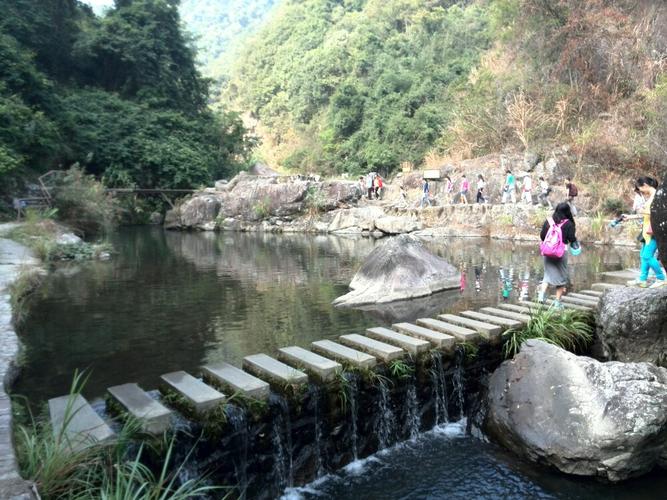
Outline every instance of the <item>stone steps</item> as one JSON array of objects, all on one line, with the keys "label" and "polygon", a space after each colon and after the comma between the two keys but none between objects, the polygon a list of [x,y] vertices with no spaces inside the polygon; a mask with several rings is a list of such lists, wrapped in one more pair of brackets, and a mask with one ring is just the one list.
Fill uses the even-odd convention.
[{"label": "stone steps", "polygon": [[339,338],[340,343],[352,348],[356,349],[376,357],[386,363],[395,360],[403,358],[406,353],[403,349],[374,339],[355,334],[341,335]]},{"label": "stone steps", "polygon": [[334,380],[337,373],[343,370],[342,364],[297,346],[290,346],[278,350],[278,358],[282,361],[296,368],[301,369],[323,382],[328,382]]},{"label": "stone steps", "polygon": [[452,314],[443,314],[438,316],[438,318],[448,323],[471,329],[476,331],[484,338],[488,340],[494,340],[500,337],[502,333],[502,329],[500,326]]},{"label": "stone steps", "polygon": [[[570,295],[563,295],[560,299],[562,303],[565,303],[588,307],[592,309],[596,308],[598,304],[597,301],[591,300],[587,300],[579,299],[575,297],[571,297]],[[551,296],[552,301],[556,296]]]},{"label": "stone steps", "polygon": [[115,435],[113,431],[95,411],[85,398],[78,394],[73,394],[50,399],[48,403],[51,423],[53,432],[57,440],[61,436],[71,450],[78,451],[99,442],[103,442],[111,438]]},{"label": "stone steps", "polygon": [[511,311],[499,308],[491,307],[484,307],[480,309],[480,312],[494,316],[497,316],[517,321],[525,325],[529,322],[531,318],[530,315],[525,314],[514,311]]},{"label": "stone steps", "polygon": [[600,273],[600,275],[612,280],[618,280],[624,283],[629,280],[634,280],[638,278],[640,273],[639,270],[633,269],[625,269],[618,271],[609,271]]},{"label": "stone steps", "polygon": [[[561,304],[565,309],[569,309],[576,310],[584,312],[592,312],[594,307],[585,306],[577,304],[570,302],[565,302],[561,300]],[[554,303],[553,299],[547,299],[545,304],[551,305]]]},{"label": "stone steps", "polygon": [[184,371],[178,371],[162,375],[160,378],[162,383],[165,387],[174,391],[182,397],[194,408],[195,412],[201,414],[206,413],[225,401],[225,395]]},{"label": "stone steps", "polygon": [[579,293],[570,292],[566,295],[569,297],[583,300],[597,304],[598,303],[599,303],[600,298],[585,294]]},{"label": "stone steps", "polygon": [[[519,305],[507,303],[498,303],[497,307],[505,310],[517,312],[523,314],[531,314],[529,313],[534,312],[539,309],[534,306],[523,305]],[[522,304],[528,304],[527,302]]]},{"label": "stone steps", "polygon": [[422,353],[426,352],[431,349],[431,345],[428,341],[402,334],[384,327],[375,327],[366,330],[366,335],[371,338],[377,340],[399,347],[403,349],[413,356],[417,356]]},{"label": "stone steps", "polygon": [[282,390],[285,385],[299,385],[306,384],[309,380],[307,374],[275,359],[262,353],[251,355],[243,358],[243,370],[274,385],[277,390]]},{"label": "stone steps", "polygon": [[169,428],[171,421],[172,411],[167,408],[157,401],[144,391],[135,383],[128,383],[111,387],[107,389],[109,393],[129,414],[140,422],[143,431],[155,435],[161,434]]},{"label": "stone steps", "polygon": [[475,330],[459,326],[435,319],[427,318],[421,318],[416,321],[418,325],[443,333],[454,336],[457,339],[462,342],[475,342],[479,340],[480,334]]},{"label": "stone steps", "polygon": [[202,372],[205,378],[211,380],[216,385],[221,387],[230,394],[239,393],[246,397],[259,400],[267,400],[270,394],[270,387],[268,383],[249,374],[234,366],[224,362],[202,366]]},{"label": "stone steps", "polygon": [[363,352],[350,348],[329,340],[319,340],[311,343],[311,350],[321,355],[340,362],[351,365],[358,368],[366,369],[370,369],[376,366],[377,360],[375,357]]},{"label": "stone steps", "polygon": [[482,321],[498,325],[506,329],[512,328],[516,328],[520,327],[522,323],[518,321],[506,318],[488,314],[482,313],[475,311],[464,311],[460,313],[463,316]]},{"label": "stone steps", "polygon": [[454,336],[446,334],[416,325],[409,323],[398,323],[391,325],[393,329],[401,333],[430,342],[435,348],[446,350],[451,350],[455,347],[456,339]]},{"label": "stone steps", "polygon": [[601,291],[603,292],[607,290],[616,288],[624,286],[619,284],[605,283],[595,283],[591,285],[592,290],[597,291]]},{"label": "stone steps", "polygon": [[579,292],[579,294],[582,294],[590,296],[595,297],[601,298],[604,294],[604,292],[603,291],[591,290],[584,290]]}]

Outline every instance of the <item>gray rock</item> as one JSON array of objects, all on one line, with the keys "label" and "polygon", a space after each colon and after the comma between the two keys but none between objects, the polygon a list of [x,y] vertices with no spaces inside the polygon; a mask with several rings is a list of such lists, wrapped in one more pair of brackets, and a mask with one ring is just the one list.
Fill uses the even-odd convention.
[{"label": "gray rock", "polygon": [[503,363],[492,375],[489,386],[488,406],[484,427],[489,436],[515,452],[534,461],[549,465],[569,474],[601,477],[615,482],[644,474],[658,465],[663,465],[667,450],[667,370],[645,363],[599,362],[590,358],[577,356],[543,341],[532,340],[526,343],[514,359]]},{"label": "gray rock", "polygon": [[332,220],[328,228],[328,232],[334,232],[341,233],[347,230],[352,230],[349,232],[357,233],[361,231],[373,231],[375,228],[375,220],[385,215],[384,209],[376,206],[367,206],[358,208],[342,209],[335,212]]},{"label": "gray rock", "polygon": [[641,361],[649,362],[667,368],[667,287],[653,290],[646,290],[623,287],[607,291],[601,300],[597,322],[597,337],[594,354],[599,357],[611,360],[640,362]]},{"label": "gray rock", "polygon": [[421,222],[408,217],[390,216],[375,218],[375,228],[387,234],[399,234],[408,233],[422,229],[422,224]]},{"label": "gray rock", "polygon": [[159,225],[163,223],[164,221],[164,217],[162,213],[158,211],[157,211],[150,213],[149,220],[149,224],[154,225]]},{"label": "gray rock", "polygon": [[540,158],[538,154],[534,152],[526,151],[524,154],[523,165],[524,169],[528,171],[533,171],[533,170],[539,162]]},{"label": "gray rock", "polygon": [[334,301],[335,305],[354,306],[377,303],[386,303],[394,301],[426,296],[441,290],[457,288],[460,284],[460,274],[457,269],[446,261],[430,253],[418,238],[408,235],[401,235],[378,246],[370,253],[350,284],[352,291]]},{"label": "gray rock", "polygon": [[667,174],[661,188],[657,191],[651,209],[651,223],[655,238],[658,244],[660,258],[663,266],[667,268]]},{"label": "gray rock", "polygon": [[58,235],[56,239],[56,243],[62,245],[67,245],[80,244],[84,241],[78,236],[72,233],[66,232],[68,233],[63,233]]},{"label": "gray rock", "polygon": [[216,220],[221,208],[221,203],[219,195],[211,194],[200,194],[186,200],[179,206],[167,212],[165,219],[165,228],[170,229],[190,228],[194,229],[209,230],[214,228]]}]

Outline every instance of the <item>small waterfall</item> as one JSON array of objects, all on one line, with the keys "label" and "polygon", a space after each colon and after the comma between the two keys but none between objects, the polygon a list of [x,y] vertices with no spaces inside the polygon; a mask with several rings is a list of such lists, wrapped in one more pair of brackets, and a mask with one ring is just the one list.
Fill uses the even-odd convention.
[{"label": "small waterfall", "polygon": [[320,416],[320,391],[318,386],[312,386],[312,392],[314,403],[315,425],[314,431],[315,439],[316,469],[316,477],[321,477],[324,473],[321,439],[322,437],[322,422]]},{"label": "small waterfall", "polygon": [[395,435],[396,419],[393,411],[391,407],[389,387],[384,381],[379,382],[380,396],[378,402],[379,419],[378,424],[378,432],[379,450],[387,448],[390,444],[390,439]]},{"label": "small waterfall", "polygon": [[348,379],[349,385],[349,399],[352,429],[352,436],[351,436],[353,456],[355,461],[358,459],[358,385],[356,376],[350,375]]},{"label": "small waterfall", "polygon": [[276,395],[275,400],[277,402],[279,411],[273,422],[272,429],[272,442],[274,449],[274,463],[279,486],[282,489],[293,486],[293,474],[292,437],[291,420],[288,403],[284,397]]},{"label": "small waterfall", "polygon": [[434,354],[432,358],[433,363],[430,371],[435,411],[435,424],[440,425],[449,422],[448,407],[448,394],[441,354]]},{"label": "small waterfall", "polygon": [[415,377],[412,377],[406,393],[406,433],[412,441],[418,437],[420,429],[420,416],[419,405],[417,397]]},{"label": "small waterfall", "polygon": [[238,437],[240,441],[239,446],[239,453],[235,457],[234,464],[236,477],[240,494],[240,498],[245,498],[248,485],[247,473],[248,461],[247,462],[249,441],[248,434],[248,423],[245,410],[243,408],[232,405],[228,405],[225,410],[229,422],[232,427],[233,431]]},{"label": "small waterfall", "polygon": [[455,368],[453,376],[453,387],[459,412],[459,418],[463,418],[465,415],[465,406],[464,387],[465,383],[464,376],[464,367],[465,353],[462,348],[458,347],[456,351],[455,360]]}]

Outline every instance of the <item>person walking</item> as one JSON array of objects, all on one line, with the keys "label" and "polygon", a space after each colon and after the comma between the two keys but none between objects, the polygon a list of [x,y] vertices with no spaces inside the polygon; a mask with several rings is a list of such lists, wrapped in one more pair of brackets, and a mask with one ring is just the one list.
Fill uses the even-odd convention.
[{"label": "person walking", "polygon": [[502,203],[505,204],[509,198],[512,203],[516,203],[515,177],[510,170],[506,170],[506,178],[502,194]]},{"label": "person walking", "polygon": [[563,307],[560,301],[562,295],[566,293],[569,279],[568,266],[567,245],[569,244],[571,249],[579,249],[579,244],[576,237],[576,226],[570,206],[566,201],[557,205],[552,216],[545,220],[540,235],[541,243],[540,248],[544,261],[544,276],[538,294],[538,301],[544,303],[549,285],[556,287],[556,299],[553,303],[553,307],[559,308]]},{"label": "person walking", "polygon": [[575,208],[574,200],[578,195],[578,189],[576,185],[572,181],[570,177],[567,176],[565,186],[567,193],[567,200],[570,205],[572,214],[577,217],[578,210]]},{"label": "person walking", "polygon": [[470,188],[470,184],[465,174],[462,177],[460,188],[459,199],[460,203],[464,204],[468,204],[467,194]]},{"label": "person walking", "polygon": [[383,181],[380,175],[379,174],[375,176],[374,184],[375,194],[376,199],[380,199],[382,198],[383,190]]},{"label": "person walking", "polygon": [[653,236],[653,232],[651,224],[651,206],[653,202],[658,185],[658,181],[650,177],[641,177],[636,182],[636,187],[644,197],[646,201],[644,205],[637,214],[630,215],[626,214],[622,215],[623,220],[642,219],[642,225],[640,259],[640,274],[638,279],[635,283],[637,287],[644,288],[649,287],[647,281],[650,270],[653,270],[656,277],[656,282],[649,288],[658,288],[666,285],[665,274],[659,261],[655,256],[657,249],[657,242]]},{"label": "person walking", "polygon": [[364,177],[365,176],[360,176],[358,182],[359,194],[360,198],[362,198],[366,192],[366,183]]},{"label": "person walking", "polygon": [[542,206],[548,206],[551,210],[552,205],[549,199],[549,195],[551,191],[551,189],[548,182],[541,176],[539,179],[539,183],[540,193],[538,196],[538,200]]},{"label": "person walking", "polygon": [[366,177],[366,187],[368,199],[371,200],[373,197],[373,177],[372,173],[368,173]]},{"label": "person walking", "polygon": [[478,176],[476,202],[479,203],[486,203],[486,200],[484,196],[484,191],[486,184],[484,178],[480,173]]},{"label": "person walking", "polygon": [[523,179],[522,186],[522,190],[521,201],[530,205],[532,205],[533,200],[532,199],[532,179],[529,174],[526,174]]},{"label": "person walking", "polygon": [[422,180],[422,196],[420,204],[420,208],[423,208],[426,203],[429,207],[431,206],[430,197],[429,199],[430,193],[428,180],[424,177]]},{"label": "person walking", "polygon": [[453,200],[453,196],[454,184],[450,177],[449,176],[445,176],[445,181],[444,194],[446,201],[447,204],[451,204]]}]

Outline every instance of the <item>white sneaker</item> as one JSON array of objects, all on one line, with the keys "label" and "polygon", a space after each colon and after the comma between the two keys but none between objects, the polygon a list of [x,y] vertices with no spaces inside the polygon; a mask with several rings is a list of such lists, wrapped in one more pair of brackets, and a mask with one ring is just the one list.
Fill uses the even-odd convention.
[{"label": "white sneaker", "polygon": [[662,288],[661,287],[667,286],[667,282],[664,278],[663,280],[655,280],[657,281],[648,287],[650,289]]}]

